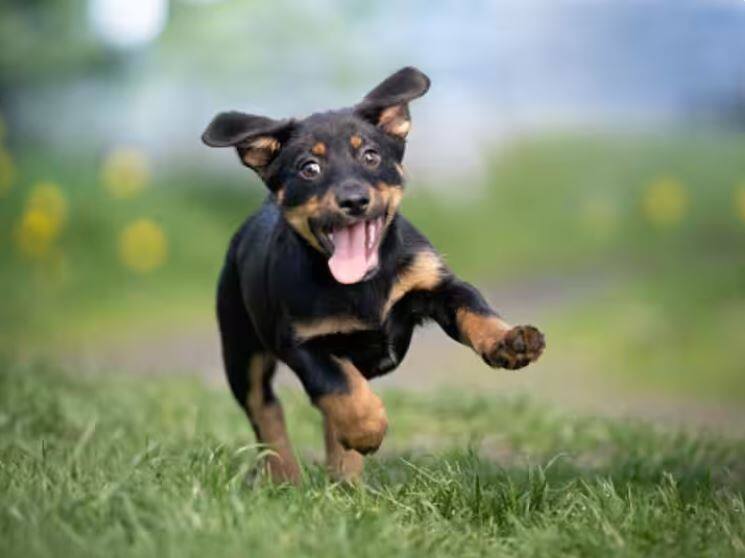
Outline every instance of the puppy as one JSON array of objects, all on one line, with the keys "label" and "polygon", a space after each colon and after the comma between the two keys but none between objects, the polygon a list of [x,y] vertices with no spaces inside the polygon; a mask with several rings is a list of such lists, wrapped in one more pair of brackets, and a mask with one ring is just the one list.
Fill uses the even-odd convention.
[{"label": "puppy", "polygon": [[279,120],[236,112],[219,113],[201,137],[209,147],[235,147],[243,164],[256,172],[270,191],[262,207],[245,221],[230,243],[218,287],[217,310],[224,363],[232,393],[245,410],[258,440],[273,450],[264,465],[275,482],[299,483],[300,471],[287,434],[281,406],[271,386],[278,359],[295,372],[314,405],[323,414],[328,471],[337,479],[356,479],[363,471],[363,456],[378,449],[389,425],[383,403],[371,390],[368,380],[394,370],[406,355],[415,326],[432,319],[453,339],[472,348],[490,366],[517,370],[538,359],[544,348],[544,336],[533,326],[511,326],[500,318],[474,287],[456,277],[427,239],[397,211],[404,192],[403,155],[410,124],[409,103],[428,92],[429,77],[409,66],[391,75],[351,108],[314,114],[304,119]]}]

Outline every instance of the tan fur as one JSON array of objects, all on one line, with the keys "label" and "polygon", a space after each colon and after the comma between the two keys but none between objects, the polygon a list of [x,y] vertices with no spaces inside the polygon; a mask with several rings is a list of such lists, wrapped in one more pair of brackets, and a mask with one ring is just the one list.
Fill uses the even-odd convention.
[{"label": "tan fur", "polygon": [[308,241],[311,246],[320,251],[323,251],[317,239],[310,229],[309,219],[316,216],[321,213],[332,211],[340,211],[333,192],[330,190],[320,199],[316,196],[311,197],[308,201],[299,206],[288,208],[283,208],[284,215],[289,224],[304,238]]},{"label": "tan fur", "polygon": [[330,420],[324,418],[324,435],[326,455],[326,467],[329,474],[337,481],[342,481],[353,482],[359,480],[364,469],[364,459],[362,455],[355,450],[351,450],[345,449],[339,441],[337,432]]},{"label": "tan fur", "polygon": [[275,152],[279,150],[281,144],[275,138],[267,136],[265,137],[259,137],[244,146],[245,150],[242,157],[245,163],[252,167],[263,167],[268,164]]},{"label": "tan fur", "polygon": [[422,251],[417,254],[410,266],[397,277],[389,293],[388,298],[383,308],[382,319],[384,319],[395,304],[409,292],[420,290],[432,290],[440,283],[443,269],[443,264],[438,255],[430,251]]},{"label": "tan fur", "polygon": [[326,155],[326,145],[322,142],[317,142],[311,149],[311,153],[312,153],[317,156],[322,157]]},{"label": "tan fur", "polygon": [[256,354],[250,359],[248,372],[249,378],[249,388],[246,406],[251,421],[254,426],[260,443],[265,444],[273,453],[266,458],[266,468],[272,480],[276,482],[289,482],[295,484],[300,482],[300,469],[292,450],[285,424],[282,407],[278,402],[264,403],[263,384],[265,375],[271,371],[275,364],[274,358],[267,354]]},{"label": "tan fur", "polygon": [[386,207],[385,226],[387,227],[392,221],[397,211],[403,197],[403,187],[400,185],[390,185],[382,182],[378,183],[378,187],[382,201],[382,205]]},{"label": "tan fur", "polygon": [[411,123],[408,117],[408,112],[405,105],[394,105],[383,110],[379,116],[378,125],[387,133],[403,138],[405,138],[411,128]]},{"label": "tan fur", "polygon": [[352,363],[348,360],[334,358],[344,373],[349,388],[347,392],[330,394],[322,396],[315,402],[333,429],[336,438],[346,449],[353,449],[363,453],[375,451],[382,442],[388,425],[385,409],[380,398],[373,393],[367,381]]},{"label": "tan fur", "polygon": [[456,320],[462,341],[473,348],[478,354],[482,355],[489,354],[497,344],[511,328],[511,326],[496,316],[490,316],[480,315],[465,308],[459,308],[456,312]]},{"label": "tan fur", "polygon": [[284,210],[284,216],[290,225],[317,250],[321,251],[321,247],[315,236],[310,229],[308,219],[317,213],[321,205],[319,198],[315,195],[302,205],[290,208]]},{"label": "tan fur", "polygon": [[359,319],[351,316],[334,316],[330,317],[317,319],[311,321],[294,323],[293,327],[296,336],[301,342],[316,337],[326,335],[342,333],[353,333],[351,332],[373,329],[370,325],[363,322]]},{"label": "tan fur", "polygon": [[350,145],[355,149],[359,149],[363,142],[361,137],[360,136],[355,134],[350,137]]}]

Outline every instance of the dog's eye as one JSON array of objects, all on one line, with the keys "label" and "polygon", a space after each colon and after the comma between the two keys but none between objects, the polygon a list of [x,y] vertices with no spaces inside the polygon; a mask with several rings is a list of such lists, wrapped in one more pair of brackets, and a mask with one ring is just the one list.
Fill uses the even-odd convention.
[{"label": "dog's eye", "polygon": [[376,151],[372,149],[368,149],[362,154],[362,159],[365,165],[370,168],[374,168],[378,166],[381,162],[381,158],[380,154]]},{"label": "dog's eye", "polygon": [[301,166],[300,171],[300,175],[307,180],[311,180],[317,178],[321,173],[321,168],[318,162],[312,161],[308,161]]}]

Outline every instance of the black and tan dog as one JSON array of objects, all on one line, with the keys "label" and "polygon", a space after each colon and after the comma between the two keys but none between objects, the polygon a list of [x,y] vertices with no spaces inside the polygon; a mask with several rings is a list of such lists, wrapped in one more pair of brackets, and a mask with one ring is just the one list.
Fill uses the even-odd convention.
[{"label": "black and tan dog", "polygon": [[273,480],[298,482],[300,473],[288,439],[282,409],[271,386],[277,360],[291,367],[324,417],[327,464],[332,475],[343,480],[358,477],[363,469],[362,455],[377,450],[388,427],[383,402],[370,390],[368,380],[396,369],[407,352],[415,325],[434,319],[450,337],[473,348],[491,366],[518,370],[538,358],[544,348],[544,336],[532,326],[510,326],[491,309],[476,289],[453,275],[429,241],[397,212],[404,190],[404,174],[401,164],[410,123],[408,103],[428,91],[430,80],[415,68],[404,68],[386,79],[353,108],[315,114],[302,120],[278,120],[235,112],[218,114],[202,136],[207,146],[236,148],[242,162],[257,172],[271,192],[262,207],[244,223],[232,239],[219,282],[217,306],[224,361],[232,393],[245,410],[259,440],[274,451],[265,464]]}]

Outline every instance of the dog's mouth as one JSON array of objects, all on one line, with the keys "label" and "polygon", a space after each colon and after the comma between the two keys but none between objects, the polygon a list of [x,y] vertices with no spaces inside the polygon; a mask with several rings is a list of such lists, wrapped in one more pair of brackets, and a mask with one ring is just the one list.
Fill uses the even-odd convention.
[{"label": "dog's mouth", "polygon": [[329,257],[328,262],[329,270],[336,281],[343,284],[353,284],[361,281],[373,274],[377,268],[379,261],[378,253],[385,222],[383,216],[333,226],[315,232],[320,244]]}]

